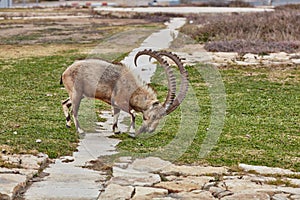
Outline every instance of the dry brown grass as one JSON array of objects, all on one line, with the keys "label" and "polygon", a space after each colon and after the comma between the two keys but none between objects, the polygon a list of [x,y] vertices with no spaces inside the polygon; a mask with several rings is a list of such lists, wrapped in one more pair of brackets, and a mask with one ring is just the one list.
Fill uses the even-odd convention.
[{"label": "dry brown grass", "polygon": [[247,53],[266,53],[283,51],[288,52],[295,52],[300,50],[300,20],[299,9],[288,9],[288,7],[284,7],[284,9],[278,9],[274,12],[251,13],[243,14],[238,14],[236,13],[228,15],[213,15],[202,17],[204,16],[190,16],[190,20],[194,23],[183,27],[182,31],[190,36],[200,43],[205,43],[206,50],[211,51],[215,51]]}]

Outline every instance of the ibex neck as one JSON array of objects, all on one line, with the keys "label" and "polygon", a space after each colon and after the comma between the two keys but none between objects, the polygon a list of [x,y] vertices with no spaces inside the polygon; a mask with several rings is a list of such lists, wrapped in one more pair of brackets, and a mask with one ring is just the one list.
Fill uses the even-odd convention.
[{"label": "ibex neck", "polygon": [[157,97],[155,93],[151,87],[147,86],[143,86],[143,87],[138,88],[132,95],[130,99],[130,105],[132,108],[133,109],[138,112],[142,112],[149,109],[149,107],[153,104],[151,103],[157,101]]}]

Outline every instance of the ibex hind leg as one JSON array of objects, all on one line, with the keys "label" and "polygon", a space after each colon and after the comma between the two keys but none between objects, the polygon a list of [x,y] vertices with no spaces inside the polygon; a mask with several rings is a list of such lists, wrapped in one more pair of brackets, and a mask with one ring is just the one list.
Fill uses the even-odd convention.
[{"label": "ibex hind leg", "polygon": [[62,101],[62,105],[64,114],[66,118],[66,127],[69,128],[71,127],[71,122],[70,107],[72,106],[71,99],[69,98],[65,99],[67,100]]},{"label": "ibex hind leg", "polygon": [[118,128],[118,120],[120,113],[120,109],[116,108],[113,108],[113,127],[112,127],[114,135],[115,134],[120,134],[120,130]]},{"label": "ibex hind leg", "polygon": [[84,135],[84,131],[80,128],[80,125],[78,119],[78,113],[80,105],[81,100],[82,98],[82,94],[77,92],[74,92],[72,96],[72,100],[71,98],[72,104],[72,111],[74,123],[77,131],[80,135]]}]

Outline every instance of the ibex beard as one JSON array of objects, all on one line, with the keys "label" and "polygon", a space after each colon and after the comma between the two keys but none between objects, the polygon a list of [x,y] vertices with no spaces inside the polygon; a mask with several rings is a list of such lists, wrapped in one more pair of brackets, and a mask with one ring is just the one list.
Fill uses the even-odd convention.
[{"label": "ibex beard", "polygon": [[[159,102],[156,94],[152,88],[143,82],[130,70],[126,66],[119,64],[114,64],[98,59],[89,59],[77,61],[67,68],[62,75],[61,81],[70,97],[62,102],[63,110],[66,117],[66,126],[70,128],[71,124],[70,107],[76,129],[80,133],[84,132],[80,127],[78,119],[78,112],[81,99],[85,97],[98,99],[107,103],[113,107],[113,113],[114,119],[112,128],[114,133],[119,133],[118,124],[118,120],[121,109],[130,114],[131,118],[130,131],[132,137],[144,132],[154,132],[162,118],[176,109],[180,104],[184,98],[188,88],[187,73],[182,64],[178,56],[169,52],[161,52],[149,50],[145,50],[137,53],[135,60],[135,64],[138,57],[142,55],[148,55],[156,59],[164,69],[166,73],[168,81],[168,94],[164,103]],[[178,95],[176,98],[176,80],[172,70],[168,63],[162,56],[170,58],[179,67],[181,75],[181,87]],[[143,115],[143,122],[138,131],[135,131],[135,112],[141,112]]]}]

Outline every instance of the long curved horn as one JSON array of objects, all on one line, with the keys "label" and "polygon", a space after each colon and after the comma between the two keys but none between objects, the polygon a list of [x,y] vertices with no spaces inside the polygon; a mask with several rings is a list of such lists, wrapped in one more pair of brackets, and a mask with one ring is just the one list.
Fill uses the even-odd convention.
[{"label": "long curved horn", "polygon": [[170,109],[172,107],[176,94],[176,78],[173,73],[172,69],[169,65],[168,62],[161,57],[160,52],[154,51],[150,49],[149,50],[145,49],[146,50],[140,51],[138,52],[135,57],[134,60],[135,65],[137,66],[136,62],[139,56],[143,55],[147,55],[156,59],[164,69],[167,76],[168,82],[168,92],[167,96],[163,105],[166,111]]},{"label": "long curved horn", "polygon": [[177,108],[182,102],[185,97],[188,90],[188,73],[183,65],[180,58],[175,54],[171,52],[164,51],[160,51],[159,53],[162,57],[163,56],[170,58],[178,67],[181,75],[181,83],[179,92],[172,105],[166,111],[167,116],[169,114]]}]

